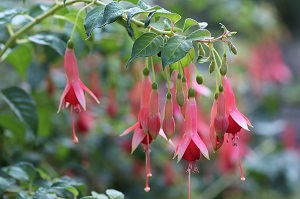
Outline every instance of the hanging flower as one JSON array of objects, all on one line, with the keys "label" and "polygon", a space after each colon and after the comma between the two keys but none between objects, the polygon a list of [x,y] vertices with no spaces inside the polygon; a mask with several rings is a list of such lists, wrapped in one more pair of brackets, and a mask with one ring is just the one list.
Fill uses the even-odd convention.
[{"label": "hanging flower", "polygon": [[196,165],[196,161],[200,159],[201,154],[209,160],[209,156],[208,151],[205,145],[197,132],[197,106],[195,98],[195,92],[193,88],[192,87],[189,91],[189,98],[186,103],[185,114],[184,132],[183,136],[176,147],[174,157],[178,156],[178,161],[179,161],[183,158],[189,162],[187,171],[188,173],[188,198],[190,198],[190,173],[193,168],[193,172],[198,172],[197,166]]},{"label": "hanging flower", "polygon": [[140,110],[138,116],[138,120],[135,124],[124,131],[120,136],[122,136],[126,135],[132,131],[134,130],[132,141],[131,154],[135,151],[139,144],[142,144],[143,150],[145,151],[146,167],[146,182],[145,189],[143,189],[147,192],[151,190],[150,189],[148,182],[148,178],[152,177],[151,171],[150,168],[150,144],[152,141],[152,137],[148,132],[147,123],[149,111],[149,103],[151,91],[152,91],[151,80],[149,76],[149,72],[148,68],[145,68],[143,72],[142,89],[142,93],[140,105]]},{"label": "hanging flower", "polygon": [[165,103],[164,114],[163,122],[162,124],[162,128],[167,138],[170,139],[175,130],[175,121],[173,115],[173,108],[172,97],[171,93],[168,93],[167,96]]},{"label": "hanging flower", "polygon": [[94,98],[97,103],[100,103],[98,99],[96,97],[91,90],[90,90],[81,82],[78,71],[77,62],[74,52],[73,46],[73,42],[69,41],[68,46],[65,52],[64,59],[64,65],[67,78],[67,84],[65,88],[61,97],[58,112],[59,112],[61,108],[66,108],[70,106],[70,115],[72,123],[72,131],[73,141],[74,143],[78,143],[78,139],[76,135],[75,130],[73,116],[73,109],[77,112],[84,110],[85,112],[86,108],[86,102],[84,94],[84,91],[86,91]]}]

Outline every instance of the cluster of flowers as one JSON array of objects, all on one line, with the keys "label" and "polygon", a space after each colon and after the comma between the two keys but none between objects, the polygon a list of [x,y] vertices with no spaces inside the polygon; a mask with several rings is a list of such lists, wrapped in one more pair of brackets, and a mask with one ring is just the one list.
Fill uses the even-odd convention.
[{"label": "cluster of flowers", "polygon": [[[150,144],[160,135],[172,144],[171,138],[175,130],[174,108],[175,102],[180,108],[180,112],[184,119],[182,137],[175,148],[174,159],[177,155],[179,161],[183,158],[189,162],[187,171],[190,179],[190,171],[198,172],[196,161],[200,159],[201,153],[205,158],[209,159],[209,152],[206,145],[202,140],[198,132],[199,128],[195,88],[197,90],[197,85],[202,83],[202,79],[198,75],[195,82],[188,85],[187,81],[192,77],[190,73],[178,73],[174,89],[168,89],[165,102],[163,118],[161,119],[159,104],[159,99],[158,86],[155,80],[151,81],[149,68],[145,67],[143,71],[143,79],[142,77],[140,108],[138,112],[138,120],[135,124],[124,131],[121,136],[126,135],[133,131],[131,152],[133,153],[137,148],[141,144],[145,153],[146,179],[145,192],[150,191],[148,180],[152,175],[150,165]],[[212,107],[210,120],[209,135],[213,150],[217,150],[223,145],[226,132],[228,135],[227,143],[231,138],[232,144],[237,150],[238,142],[238,138],[237,134],[242,129],[249,130],[247,126],[252,126],[249,120],[237,109],[234,94],[225,72],[220,67],[220,85],[215,95],[215,99]],[[79,112],[86,109],[86,101],[84,95],[85,90],[99,103],[97,97],[81,81],[79,77],[76,59],[73,48],[73,43],[69,41],[65,54],[64,65],[68,81],[60,101],[59,109],[70,106],[71,113],[73,141],[77,144],[78,140],[75,131],[73,116],[73,111]],[[242,177],[240,179],[245,180],[240,161],[239,162]],[[192,64],[185,68],[192,67]]]}]

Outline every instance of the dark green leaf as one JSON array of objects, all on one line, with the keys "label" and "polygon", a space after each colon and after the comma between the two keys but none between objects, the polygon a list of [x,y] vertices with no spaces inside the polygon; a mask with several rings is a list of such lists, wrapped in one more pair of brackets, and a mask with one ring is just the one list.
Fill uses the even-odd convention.
[{"label": "dark green leaf", "polygon": [[11,109],[17,116],[26,126],[33,134],[37,134],[38,122],[38,118],[35,103],[31,97],[23,90],[17,87],[11,87],[9,88],[1,90],[2,94],[1,96]]},{"label": "dark green leaf", "polygon": [[7,129],[13,133],[15,138],[17,138],[18,141],[23,141],[25,137],[26,128],[25,124],[18,120],[15,116],[7,114],[0,114],[0,126],[4,128],[5,129]]},{"label": "dark green leaf", "polygon": [[171,37],[164,46],[162,50],[161,56],[162,60],[162,66],[164,67],[168,65],[172,64],[180,60],[184,57],[185,57],[192,47],[192,41],[185,40],[185,37],[177,35],[172,37]]},{"label": "dark green leaf", "polygon": [[189,18],[187,18],[184,23],[183,31],[185,32],[187,30],[191,27],[197,25],[200,29],[198,22],[196,20]]},{"label": "dark green leaf", "polygon": [[33,197],[33,199],[45,199],[49,197],[47,197],[48,189],[43,187],[39,187],[37,191],[35,193]]},{"label": "dark green leaf", "polygon": [[180,20],[181,18],[181,16],[180,15],[176,13],[172,13],[167,10],[166,10],[163,8],[157,10],[151,15],[150,20],[153,17],[164,17],[170,19],[174,24]]},{"label": "dark green leaf", "polygon": [[30,163],[26,162],[21,162],[16,165],[16,166],[20,167],[23,171],[25,171],[29,178],[29,182],[31,183],[33,182],[35,178],[37,173],[34,166]]},{"label": "dark green leaf", "polygon": [[15,48],[9,53],[5,59],[7,62],[14,66],[16,70],[19,74],[21,77],[25,79],[26,75],[27,68],[32,59],[32,52],[30,48],[26,45],[20,45]]},{"label": "dark green leaf", "polygon": [[127,30],[130,36],[130,37],[134,37],[134,33],[130,23],[132,18],[135,15],[144,13],[145,14],[149,12],[145,11],[138,7],[136,7],[128,9],[127,14],[127,25],[126,23]]},{"label": "dark green leaf", "polygon": [[90,37],[92,32],[95,28],[99,28],[102,27],[103,23],[104,6],[98,6],[94,8],[89,12],[88,13],[84,21],[84,25],[86,34],[89,38]]},{"label": "dark green leaf", "polygon": [[62,56],[63,56],[66,48],[66,43],[59,38],[53,35],[52,35],[36,34],[38,35],[29,36],[28,39],[33,42],[37,44],[44,45],[48,46],[54,49],[58,53]]},{"label": "dark green leaf", "polygon": [[140,57],[147,57],[152,56],[160,52],[163,46],[163,38],[161,35],[157,35],[154,33],[145,33],[136,39],[133,45],[132,50],[131,56],[126,65],[132,61],[132,60],[137,58]]},{"label": "dark green leaf", "polygon": [[[102,199],[102,198],[100,198],[95,196],[86,196],[79,199]],[[103,199],[104,199],[104,198]]]},{"label": "dark green leaf", "polygon": [[111,199],[124,199],[124,194],[116,190],[112,189],[108,189],[107,188],[106,193],[109,197]]},{"label": "dark green leaf", "polygon": [[29,180],[29,178],[26,172],[21,168],[17,166],[10,166],[2,168],[2,172],[3,171],[13,178],[22,182],[26,181],[27,183]]},{"label": "dark green leaf", "polygon": [[124,9],[117,4],[119,3],[114,2],[110,2],[112,3],[107,4],[104,10],[102,25],[103,26],[104,26],[113,22],[117,20],[125,11],[126,10],[122,10]]},{"label": "dark green leaf", "polygon": [[174,69],[178,70],[182,67],[185,68],[187,66],[193,61],[195,54],[194,48],[191,48],[189,52],[188,52],[186,56],[185,56],[180,60],[172,64],[170,64],[170,67],[171,71],[176,70]]},{"label": "dark green leaf", "polygon": [[18,194],[16,198],[17,199],[32,199],[32,197],[27,194],[29,193],[22,192]]},{"label": "dark green leaf", "polygon": [[208,30],[204,29],[198,29],[187,36],[186,39],[187,41],[191,40],[189,41],[205,40],[214,39],[211,37],[211,33]]},{"label": "dark green leaf", "polygon": [[92,196],[97,198],[98,199],[110,199],[104,194],[100,194],[94,191],[92,191]]},{"label": "dark green leaf", "polygon": [[6,189],[15,183],[15,180],[10,177],[5,175],[6,176],[1,175],[0,178],[0,196],[4,191]]},{"label": "dark green leaf", "polygon": [[2,12],[0,12],[0,26],[10,22],[12,18],[19,14],[23,14],[24,12],[24,10],[19,8],[17,9],[6,10]]}]

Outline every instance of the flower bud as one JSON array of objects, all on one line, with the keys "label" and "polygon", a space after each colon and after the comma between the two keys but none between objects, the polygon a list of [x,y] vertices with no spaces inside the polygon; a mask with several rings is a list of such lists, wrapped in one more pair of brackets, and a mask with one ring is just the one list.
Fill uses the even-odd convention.
[{"label": "flower bud", "polygon": [[228,45],[231,52],[236,55],[237,53],[237,49],[234,44],[230,41],[228,41]]},{"label": "flower bud", "polygon": [[197,84],[201,85],[203,82],[203,77],[201,75],[197,75],[196,78],[196,80]]},{"label": "flower bud", "polygon": [[177,104],[181,107],[184,105],[185,99],[183,88],[182,82],[181,79],[181,74],[178,74],[176,81],[176,91],[175,96],[176,94],[176,100]]},{"label": "flower bud", "polygon": [[223,92],[223,88],[224,87],[220,86],[219,91],[218,98],[216,102],[217,104],[217,113],[214,119],[214,126],[216,134],[220,139],[223,138],[224,135],[228,127],[229,122],[226,114],[225,107],[226,103],[225,102],[225,97]]},{"label": "flower bud", "polygon": [[168,93],[167,96],[166,103],[165,101],[164,117],[162,125],[162,128],[167,138],[170,139],[175,130],[175,121],[173,115],[173,106],[172,102],[171,93]]},{"label": "flower bud", "polygon": [[228,68],[227,60],[226,55],[224,52],[222,59],[221,68],[220,66],[220,71],[221,75],[225,76],[227,72]]},{"label": "flower bud", "polygon": [[213,58],[209,66],[209,73],[211,74],[215,69],[216,63],[215,65],[215,61]]},{"label": "flower bud", "polygon": [[[147,127],[150,134],[153,139],[157,139],[156,138],[159,133],[161,126],[160,120],[159,105],[159,97],[157,89],[152,89],[149,102],[149,113],[147,123]],[[152,83],[152,88],[157,88],[157,84],[156,83]]]}]

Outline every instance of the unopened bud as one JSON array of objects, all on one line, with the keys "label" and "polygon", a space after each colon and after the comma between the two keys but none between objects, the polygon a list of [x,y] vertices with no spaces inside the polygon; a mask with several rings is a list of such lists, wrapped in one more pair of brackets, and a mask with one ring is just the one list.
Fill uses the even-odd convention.
[{"label": "unopened bud", "polygon": [[214,99],[217,100],[218,99],[218,95],[217,91],[214,95]]},{"label": "unopened bud", "polygon": [[213,58],[209,66],[209,72],[210,74],[214,72],[213,71],[215,70],[215,62]]},{"label": "unopened bud", "polygon": [[[167,95],[166,103],[165,101],[164,117],[162,125],[162,129],[169,140],[175,130],[175,121],[173,115],[173,107],[172,102],[171,95],[169,92]],[[168,98],[168,94],[170,94],[170,98]]]},{"label": "unopened bud", "polygon": [[222,61],[220,71],[221,75],[225,76],[227,72],[228,68],[227,60],[226,55],[224,52],[222,59]]},{"label": "unopened bud", "polygon": [[188,94],[189,98],[195,97],[195,92],[194,88],[190,88],[188,91]]},{"label": "unopened bud", "polygon": [[234,44],[230,41],[228,41],[228,45],[231,52],[236,55],[237,53],[237,49]]},{"label": "unopened bud", "polygon": [[143,70],[143,74],[144,76],[148,76],[150,72],[148,68],[146,66]]},{"label": "unopened bud", "polygon": [[203,77],[201,75],[197,75],[196,78],[196,80],[197,84],[201,85],[203,82]]},{"label": "unopened bud", "polygon": [[[224,135],[228,127],[229,123],[226,113],[225,106],[226,106],[224,93],[222,92],[220,92],[218,96],[218,98],[216,102],[217,104],[217,113],[214,119],[214,126],[216,134],[219,138],[223,138]],[[219,89],[223,90],[223,87],[221,86],[220,85]]]},{"label": "unopened bud", "polygon": [[69,49],[73,49],[74,48],[74,44],[73,41],[69,40],[68,39],[67,46]]}]

